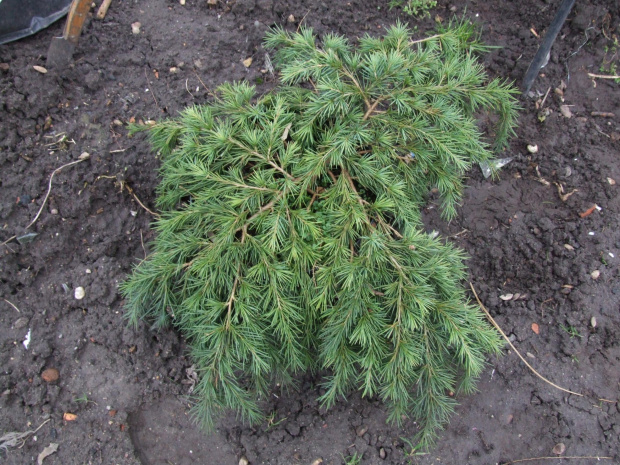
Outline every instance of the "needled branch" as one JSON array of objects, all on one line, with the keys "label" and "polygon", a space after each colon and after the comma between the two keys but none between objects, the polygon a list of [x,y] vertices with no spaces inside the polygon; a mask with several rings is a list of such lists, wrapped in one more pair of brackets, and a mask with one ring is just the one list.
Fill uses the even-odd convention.
[{"label": "needled branch", "polygon": [[471,391],[488,355],[500,352],[501,341],[496,330],[481,319],[477,309],[468,304],[462,282],[465,275],[462,252],[416,228],[430,186],[438,184],[445,216],[455,215],[465,171],[472,164],[491,159],[475,119],[484,112],[497,113],[499,141],[504,144],[516,121],[515,90],[498,80],[488,83],[474,52],[481,50],[471,26],[460,21],[426,39],[411,41],[411,32],[401,23],[387,30],[384,38],[362,37],[356,51],[342,36],[325,36],[321,49],[307,28],[293,34],[280,29],[269,32],[266,42],[286,84],[259,98],[248,83],[226,84],[217,89],[215,103],[186,109],[179,118],[159,123],[151,131],[151,142],[163,158],[158,204],[167,210],[158,220],[154,252],[141,262],[121,288],[132,321],[154,320],[160,327],[171,320],[188,341],[200,380],[197,386],[196,418],[212,428],[217,414],[229,408],[254,424],[262,419],[258,401],[276,377],[291,380],[296,373],[309,369],[328,372],[320,401],[327,406],[356,389],[369,396],[378,395],[386,402],[389,418],[397,422],[405,415],[413,415],[420,426],[419,445],[428,446],[452,411],[455,402],[448,392]]}]

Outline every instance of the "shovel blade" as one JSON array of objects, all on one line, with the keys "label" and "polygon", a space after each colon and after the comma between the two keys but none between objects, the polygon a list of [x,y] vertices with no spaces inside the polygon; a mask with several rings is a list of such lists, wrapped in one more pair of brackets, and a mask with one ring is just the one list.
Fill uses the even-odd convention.
[{"label": "shovel blade", "polygon": [[47,61],[46,63],[48,68],[59,68],[68,66],[72,60],[73,53],[75,49],[75,44],[64,38],[60,37],[61,38],[53,38],[47,53]]}]

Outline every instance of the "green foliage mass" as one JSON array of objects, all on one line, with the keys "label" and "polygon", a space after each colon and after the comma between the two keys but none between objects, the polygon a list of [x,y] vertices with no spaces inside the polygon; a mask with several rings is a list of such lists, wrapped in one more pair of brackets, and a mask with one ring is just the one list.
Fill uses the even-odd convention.
[{"label": "green foliage mass", "polygon": [[274,382],[291,382],[294,374],[310,369],[326,371],[321,402],[328,407],[353,389],[382,398],[395,422],[411,415],[421,423],[420,441],[427,445],[454,409],[453,391],[472,391],[487,354],[500,351],[500,338],[466,299],[462,281],[466,276],[461,251],[422,232],[420,210],[430,189],[438,188],[445,217],[451,218],[461,197],[463,173],[473,164],[492,157],[474,116],[481,112],[494,113],[496,146],[504,146],[516,119],[515,90],[504,81],[488,80],[474,53],[484,51],[469,24],[462,21],[417,42],[403,25],[393,26],[383,38],[363,37],[355,50],[342,36],[326,35],[320,45],[309,28],[293,34],[277,29],[267,35],[266,46],[273,49],[283,84],[270,94],[257,97],[252,86],[242,83],[221,85],[212,104],[187,108],[178,118],[160,122],[149,130],[152,145],[163,157],[157,203],[161,211],[152,253],[121,286],[131,323],[149,319],[159,328],[171,322],[187,338],[200,380],[195,391],[197,417],[208,427],[222,410],[231,409],[252,423],[264,418],[259,404]]}]

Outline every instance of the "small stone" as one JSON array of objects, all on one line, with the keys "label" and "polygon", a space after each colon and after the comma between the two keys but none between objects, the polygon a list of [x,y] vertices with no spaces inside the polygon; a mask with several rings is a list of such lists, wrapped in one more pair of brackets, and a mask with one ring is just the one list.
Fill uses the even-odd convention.
[{"label": "small stone", "polygon": [[251,66],[253,59],[252,61],[252,57],[250,57],[242,61],[243,65],[247,68],[249,68]]},{"label": "small stone", "polygon": [[596,317],[592,316],[591,319],[590,323],[591,323],[592,328],[596,328],[597,326],[597,322]]},{"label": "small stone", "polygon": [[28,320],[26,317],[22,317],[18,319],[17,319],[13,325],[14,328],[16,329],[20,329],[26,327],[28,324]]},{"label": "small stone", "polygon": [[554,454],[558,455],[562,455],[565,451],[566,450],[566,446],[562,443],[559,443],[555,445],[552,450]]},{"label": "small stone", "polygon": [[368,426],[362,425],[357,428],[356,433],[358,437],[362,437],[368,430]]},{"label": "small stone", "polygon": [[313,461],[312,461],[310,465],[321,465],[323,463],[323,459],[322,458],[318,458]]},{"label": "small stone", "polygon": [[536,355],[531,354],[533,353],[527,352],[526,351],[526,356],[533,359],[537,358],[534,356]]},{"label": "small stone", "polygon": [[591,275],[592,279],[596,280],[597,279],[600,277],[600,272],[599,270],[596,270],[592,271],[590,275]]},{"label": "small stone", "polygon": [[527,149],[530,153],[534,154],[538,152],[538,146],[536,145],[527,145]]},{"label": "small stone", "polygon": [[184,6],[186,4],[186,0],[179,0],[180,5]]},{"label": "small stone", "polygon": [[9,71],[10,67],[11,66],[7,63],[0,63],[0,71],[7,72]]},{"label": "small stone", "polygon": [[385,459],[387,455],[385,450],[382,446],[379,451],[379,455],[382,460],[386,460]]},{"label": "small stone", "polygon": [[52,208],[50,211],[51,214],[53,215],[57,215],[59,212],[56,208]]},{"label": "small stone", "polygon": [[59,371],[55,368],[47,368],[42,372],[41,377],[45,382],[50,383],[57,381],[59,378]]},{"label": "small stone", "polygon": [[290,14],[287,20],[290,23],[295,23],[295,18],[293,14]]},{"label": "small stone", "polygon": [[177,67],[171,67],[169,70],[170,73],[173,74],[177,74],[179,72],[179,68]]},{"label": "small stone", "polygon": [[140,34],[141,24],[140,22],[135,22],[131,24],[132,32],[134,35]]},{"label": "small stone", "polygon": [[217,0],[207,0],[207,4],[213,6],[217,4]]},{"label": "small stone", "polygon": [[508,338],[510,342],[515,342],[516,340],[516,335],[514,334],[510,334]]},{"label": "small stone", "polygon": [[41,66],[35,65],[34,64],[33,69],[36,71],[42,74],[45,74],[49,71],[45,68]]},{"label": "small stone", "polygon": [[567,250],[572,251],[574,250],[574,247],[569,244],[564,244],[564,246]]},{"label": "small stone", "polygon": [[84,288],[80,286],[80,287],[75,288],[74,293],[74,295],[75,299],[80,300],[84,298],[85,296],[85,292]]},{"label": "small stone", "polygon": [[609,177],[608,176],[607,181],[610,185],[615,185],[616,183],[617,182],[613,179]]},{"label": "small stone", "polygon": [[569,106],[567,105],[561,105],[560,107],[560,111],[563,116],[567,118],[571,118],[573,116]]},{"label": "small stone", "polygon": [[572,174],[572,170],[570,166],[566,166],[565,169],[565,177],[570,177]]},{"label": "small stone", "polygon": [[449,11],[453,13],[457,11],[457,7],[453,5],[451,7],[450,5]]},{"label": "small stone", "polygon": [[509,293],[509,294],[500,295],[500,299],[504,301],[509,301],[513,299],[514,295]]},{"label": "small stone", "polygon": [[245,456],[242,456],[239,461],[239,465],[249,465],[249,461],[248,460]]}]

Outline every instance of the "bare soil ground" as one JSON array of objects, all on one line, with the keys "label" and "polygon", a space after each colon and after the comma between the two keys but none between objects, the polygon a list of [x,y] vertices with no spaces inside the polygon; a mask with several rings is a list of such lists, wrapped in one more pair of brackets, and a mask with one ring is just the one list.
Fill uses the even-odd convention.
[{"label": "bare soil ground", "polygon": [[[485,43],[499,46],[485,60],[491,75],[521,81],[559,2],[546,0],[438,2],[430,17],[415,20],[387,7],[387,1],[236,0],[209,7],[204,0],[188,0],[184,6],[173,0],[115,0],[105,20],[88,22],[69,69],[40,74],[32,66],[44,66],[50,39],[61,34],[61,22],[33,37],[0,47],[0,115],[0,434],[40,429],[26,437],[22,447],[0,452],[3,464],[36,463],[37,455],[52,442],[60,447],[44,464],[237,464],[242,456],[252,464],[341,464],[356,453],[364,464],[493,464],[551,455],[557,443],[565,444],[564,456],[607,457],[601,463],[620,464],[620,279],[620,184],[620,85],[612,80],[588,77],[588,73],[610,74],[614,56],[614,36],[620,35],[620,5],[614,0],[580,0],[561,32],[531,96],[523,96],[519,134],[503,157],[514,158],[494,181],[473,170],[459,217],[449,225],[439,221],[432,198],[426,210],[429,231],[436,229],[468,252],[471,281],[483,302],[528,362],[556,383],[584,396],[563,393],[533,375],[507,346],[505,357],[490,360],[477,394],[459,398],[460,406],[437,446],[426,455],[415,455],[406,440],[417,430],[413,421],[400,430],[387,422],[380,402],[354,394],[326,412],[315,403],[320,388],[311,376],[300,379],[299,391],[274,391],[264,408],[273,415],[267,423],[251,429],[233,418],[223,418],[214,434],[206,435],[191,423],[186,396],[194,380],[183,342],[173,330],[151,332],[146,324],[137,330],[127,329],[117,286],[149,249],[151,216],[135,199],[152,208],[159,162],[142,137],[128,138],[125,123],[173,116],[185,106],[207,101],[209,90],[226,81],[245,79],[268,91],[275,79],[261,72],[266,58],[260,42],[268,27],[278,24],[295,29],[302,19],[319,34],[334,31],[355,39],[365,33],[378,34],[400,17],[422,34],[437,20],[464,14],[480,24]],[[43,203],[52,171],[85,153],[91,158],[57,172],[46,204],[36,224],[26,229]],[[59,379],[50,383],[41,378],[47,368],[58,369]],[[33,232],[38,234],[31,242],[20,244],[14,238]],[[598,464],[598,459],[572,459],[573,464]],[[73,297],[78,286],[86,291],[83,300]],[[140,34],[131,33],[134,22],[141,22]],[[529,153],[527,144],[539,146],[537,153]],[[615,113],[615,117],[597,116],[595,112]],[[67,412],[77,416],[71,421],[62,418]],[[252,56],[249,69],[241,62]]]}]

